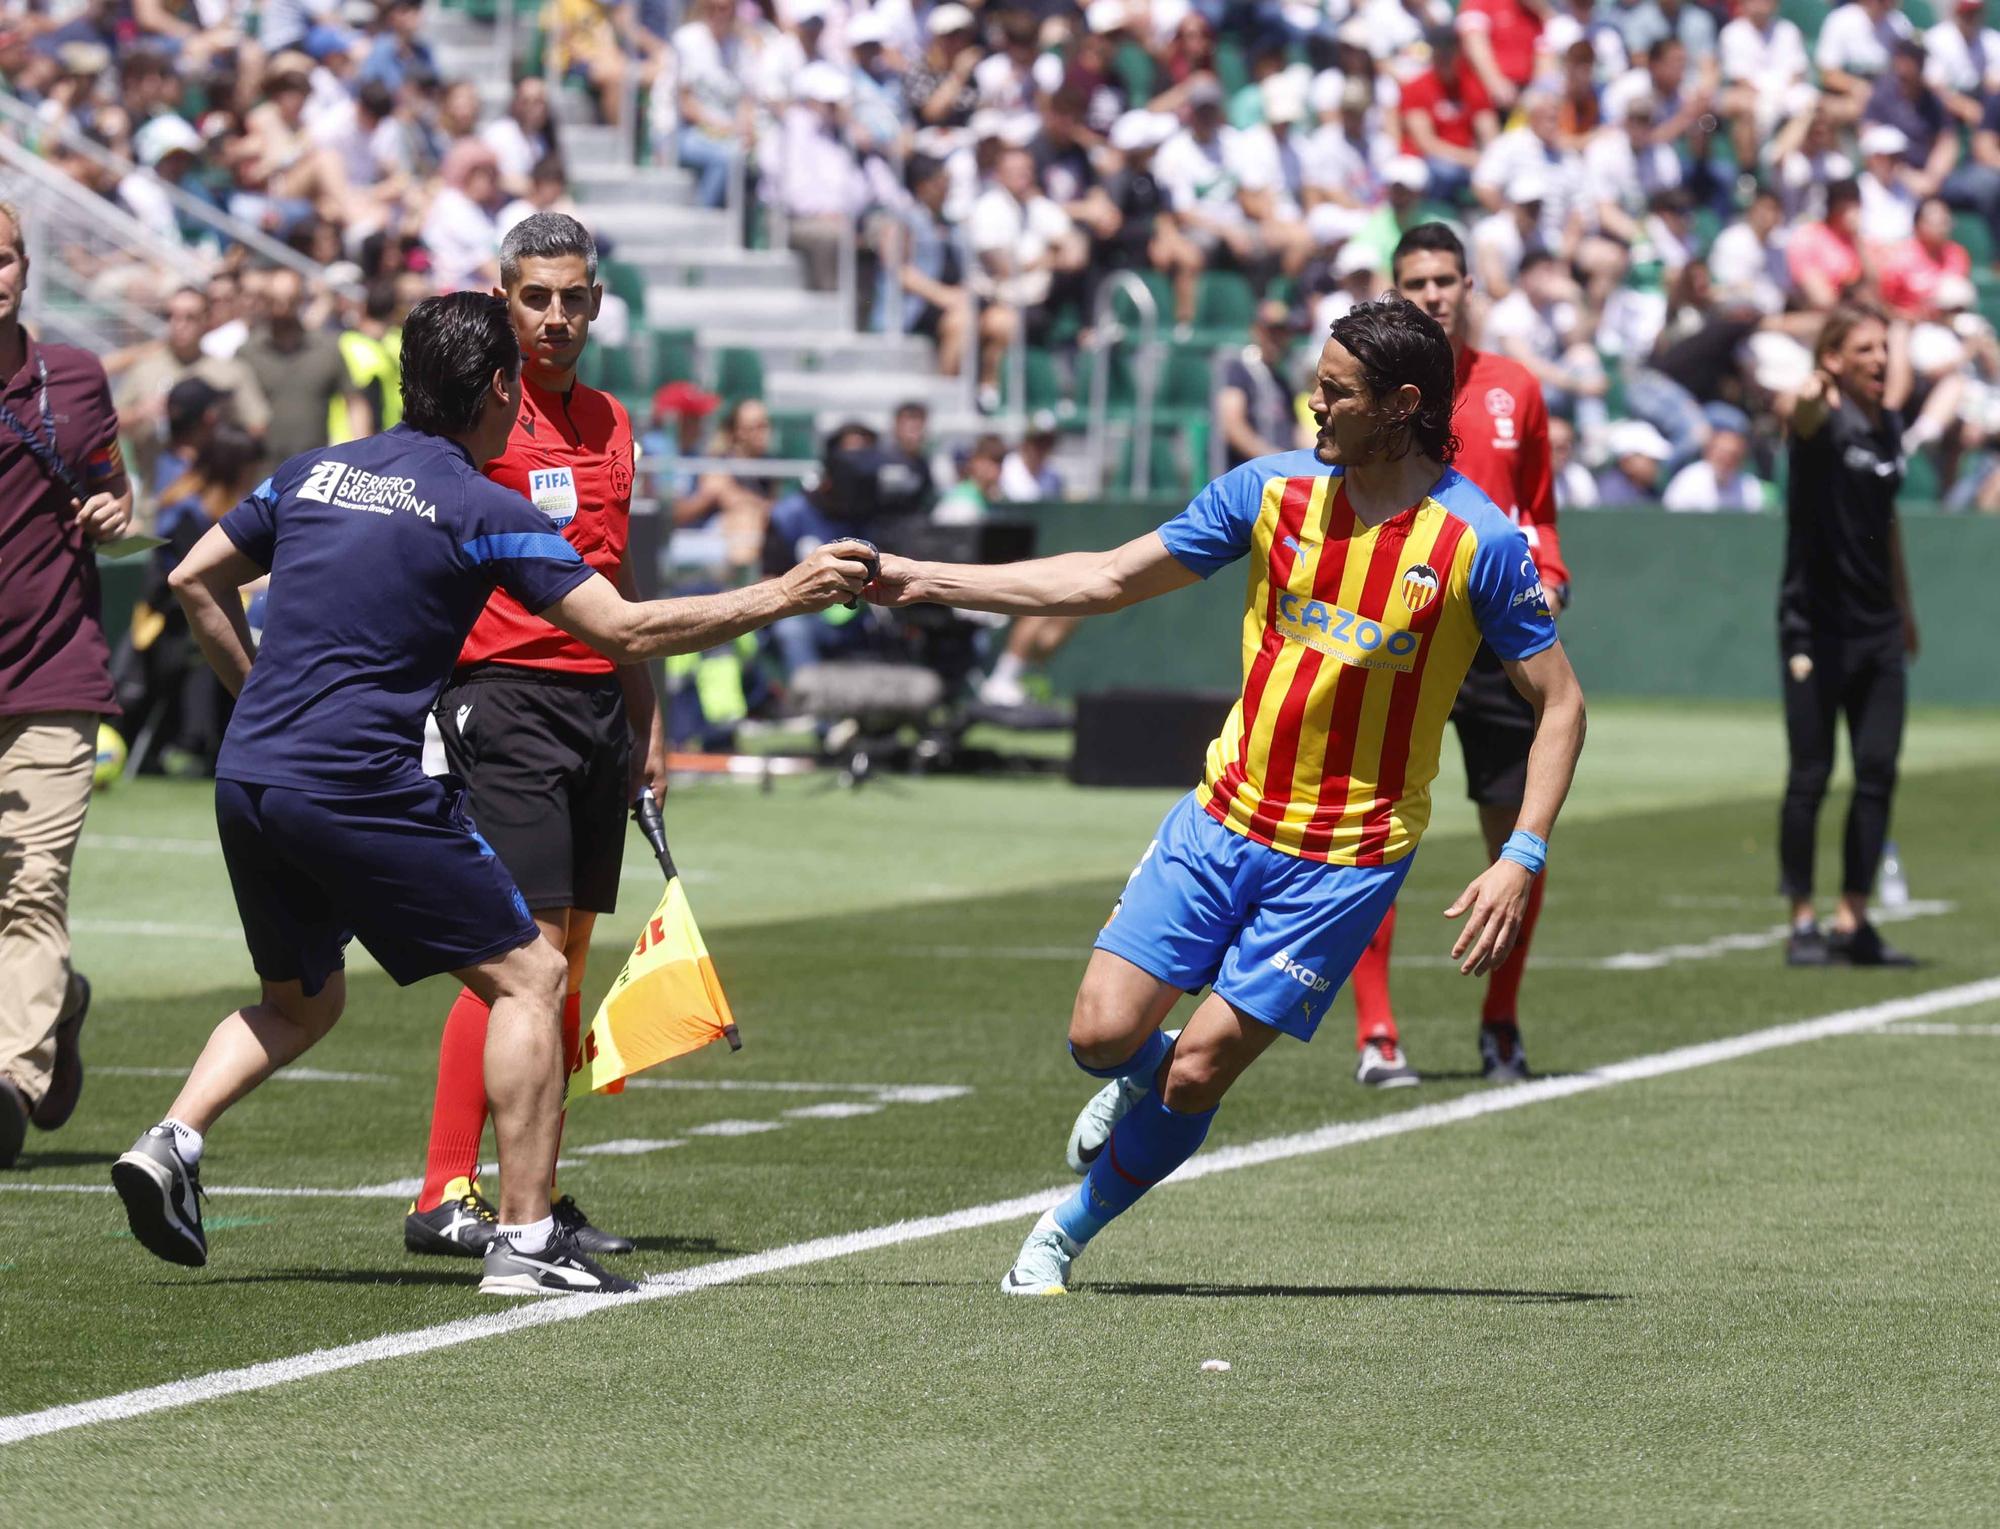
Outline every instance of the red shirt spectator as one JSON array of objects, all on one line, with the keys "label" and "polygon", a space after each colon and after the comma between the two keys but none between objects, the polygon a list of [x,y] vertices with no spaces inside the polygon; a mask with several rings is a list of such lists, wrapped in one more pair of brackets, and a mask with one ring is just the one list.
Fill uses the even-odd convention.
[{"label": "red shirt spectator", "polygon": [[1862,279],[1866,271],[1859,243],[1852,226],[1854,219],[1806,224],[1795,231],[1787,247],[1787,263],[1793,282],[1811,307],[1827,308],[1837,301],[1841,293]]},{"label": "red shirt spectator", "polygon": [[1520,0],[1466,0],[1455,19],[1460,35],[1478,31],[1488,34],[1496,63],[1502,75],[1517,86],[1523,86],[1534,76],[1537,44],[1542,28],[1541,17]]},{"label": "red shirt spectator", "polygon": [[1940,281],[1947,276],[1970,277],[1971,261],[1967,248],[1951,239],[1952,219],[1951,210],[1940,198],[1928,198],[1918,209],[1913,236],[1879,253],[1879,286],[1883,301],[1900,314],[1913,318],[1929,316],[1935,309],[1935,292]]},{"label": "red shirt spectator", "polygon": [[[1429,68],[1402,86],[1400,107],[1405,118],[1418,114],[1428,118],[1441,141],[1465,149],[1477,147],[1473,122],[1478,113],[1493,108],[1490,95],[1469,63],[1458,57],[1449,85],[1436,68]],[[1421,156],[1424,150],[1406,131],[1402,140],[1402,153]]]}]

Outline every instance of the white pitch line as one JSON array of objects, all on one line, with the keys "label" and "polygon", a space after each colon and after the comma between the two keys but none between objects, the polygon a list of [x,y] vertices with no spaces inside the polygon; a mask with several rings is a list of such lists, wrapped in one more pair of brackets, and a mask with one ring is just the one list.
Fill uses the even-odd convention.
[{"label": "white pitch line", "polygon": [[[268,1081],[383,1084],[400,1081],[391,1075],[327,1070],[308,1067],[285,1067],[274,1073]],[[88,1070],[95,1074],[136,1077],[184,1078],[188,1071],[187,1067],[159,1067],[102,1065],[92,1063]]]},{"label": "white pitch line", "polygon": [[626,1088],[686,1091],[805,1093],[860,1093],[887,1103],[930,1103],[966,1096],[973,1092],[972,1087],[956,1085],[922,1085],[746,1080],[706,1080],[663,1078],[627,1078]]},{"label": "white pitch line", "polygon": [[87,850],[105,850],[129,853],[150,853],[168,855],[216,856],[220,854],[219,840],[163,837],[147,837],[112,834],[85,833],[80,840],[80,848]]},{"label": "white pitch line", "polygon": [[[422,1180],[413,1178],[375,1185],[346,1188],[237,1186],[221,1186],[210,1192],[214,1195],[253,1197],[308,1198],[409,1199],[421,1186]],[[109,1183],[66,1183],[0,1182],[0,1193],[109,1194],[115,1192]]]},{"label": "white pitch line", "polygon": [[[0,1445],[252,1392],[378,1362],[427,1353],[520,1330],[588,1317],[794,1268],[1034,1216],[1073,1187],[1073,1181],[1009,1199],[781,1247],[651,1277],[632,1295],[553,1298],[443,1324],[0,1419]],[[1592,1091],[1740,1059],[1750,1055],[2000,1000],[2000,976],[1643,1056],[1584,1073],[1499,1087],[1377,1118],[1224,1148],[1189,1161],[1166,1182],[1172,1184],[1461,1122]]]},{"label": "white pitch line", "polygon": [[70,928],[76,933],[225,941],[240,944],[244,938],[241,929],[219,925],[191,924],[146,920],[133,920],[78,917],[70,919]]},{"label": "white pitch line", "polygon": [[1868,1033],[1891,1036],[1950,1037],[2000,1037],[2000,1025],[1967,1025],[1947,1023],[1912,1023],[1887,1025]]},{"label": "white pitch line", "polygon": [[620,1156],[639,1155],[686,1145],[684,1139],[651,1139],[627,1138],[608,1141],[586,1146],[574,1146],[569,1149],[578,1157],[603,1155]]}]

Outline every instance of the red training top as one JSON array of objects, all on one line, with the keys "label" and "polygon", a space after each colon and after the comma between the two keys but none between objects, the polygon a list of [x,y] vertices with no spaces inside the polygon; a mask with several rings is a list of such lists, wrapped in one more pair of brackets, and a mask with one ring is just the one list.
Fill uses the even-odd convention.
[{"label": "red training top", "polygon": [[[575,547],[586,563],[615,583],[621,575],[628,539],[635,450],[627,411],[614,397],[576,382],[567,395],[544,391],[523,376],[523,405],[505,451],[486,466],[487,477],[527,497]],[[610,674],[616,667],[610,659],[527,610],[502,589],[496,589],[468,636],[459,657],[459,667],[488,662],[582,674]]]},{"label": "red training top", "polygon": [[1490,36],[1494,59],[1500,73],[1517,86],[1525,86],[1534,75],[1536,45],[1543,28],[1541,17],[1522,0],[1464,0],[1456,19],[1456,30],[1461,34],[1485,30]]},{"label": "red training top", "polygon": [[[1469,149],[1476,146],[1474,119],[1480,112],[1492,109],[1491,96],[1471,65],[1462,58],[1449,85],[1434,67],[1423,72],[1402,87],[1399,107],[1405,120],[1416,114],[1428,116],[1439,139],[1449,145]],[[1421,156],[1422,148],[1406,130],[1402,140],[1402,153]]]},{"label": "red training top", "polygon": [[[0,716],[61,712],[118,713],[108,672],[109,652],[100,622],[100,587],[94,551],[76,523],[72,490],[50,471],[13,428],[0,423]],[[77,488],[93,493],[114,480],[118,458],[117,419],[104,369],[89,352],[64,345],[42,344],[28,337],[23,367],[11,378],[0,378],[0,402],[43,446],[52,432],[55,456]],[[48,411],[42,409],[44,368]]]},{"label": "red training top", "polygon": [[1544,585],[1566,587],[1571,577],[1560,555],[1548,436],[1548,413],[1539,383],[1527,369],[1515,360],[1466,346],[1459,359],[1453,425],[1461,445],[1452,465],[1487,494],[1523,531]]}]

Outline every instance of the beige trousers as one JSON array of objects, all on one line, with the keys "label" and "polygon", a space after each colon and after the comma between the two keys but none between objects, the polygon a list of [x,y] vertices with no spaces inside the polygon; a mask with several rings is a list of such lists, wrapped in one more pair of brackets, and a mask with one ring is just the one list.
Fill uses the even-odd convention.
[{"label": "beige trousers", "polygon": [[40,1101],[49,1083],[55,1055],[54,1029],[73,1009],[67,906],[71,865],[90,799],[99,717],[79,712],[0,717],[0,1073],[17,1087],[31,1107]]}]

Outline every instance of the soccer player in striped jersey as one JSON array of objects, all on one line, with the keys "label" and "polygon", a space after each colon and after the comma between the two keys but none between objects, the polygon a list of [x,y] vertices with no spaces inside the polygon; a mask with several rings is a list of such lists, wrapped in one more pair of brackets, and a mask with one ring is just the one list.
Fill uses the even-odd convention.
[{"label": "soccer player in striped jersey", "polygon": [[[1467,344],[1466,301],[1470,285],[1463,245],[1447,225],[1434,222],[1414,226],[1400,240],[1390,264],[1396,289],[1438,321],[1453,343],[1457,392],[1452,424],[1460,446],[1453,464],[1522,529],[1552,616],[1568,601],[1570,577],[1559,548],[1548,434],[1548,413],[1538,381],[1521,363]],[[1535,724],[1534,710],[1512,684],[1493,648],[1481,645],[1450,715],[1466,766],[1467,784],[1490,853],[1497,854],[1519,816]],[[1392,907],[1352,973],[1356,1004],[1357,1082],[1376,1087],[1414,1086],[1419,1076],[1403,1051],[1389,996],[1388,967],[1397,911]],[[1488,977],[1479,1030],[1482,1071],[1490,1081],[1512,1081],[1528,1076],[1518,1019],[1521,982],[1546,883],[1535,879],[1514,950]]]},{"label": "soccer player in striped jersey", "polygon": [[[1085,1182],[1038,1221],[1001,1286],[1009,1294],[1060,1294],[1089,1239],[1199,1149],[1226,1090],[1282,1033],[1307,1041],[1396,896],[1426,822],[1444,725],[1474,652],[1487,641],[1539,716],[1517,831],[1445,912],[1467,920],[1452,950],[1467,975],[1490,972],[1510,951],[1583,743],[1583,699],[1548,612],[1526,538],[1470,481],[1451,470],[1454,360],[1446,332],[1416,306],[1395,296],[1359,305],[1335,322],[1317,367],[1311,407],[1320,426],[1315,448],[1252,459],[1214,482],[1162,528],[1116,549],[982,568],[884,558],[870,597],[889,605],[928,601],[1019,616],[1105,613],[1185,587],[1247,557],[1243,695],[1210,750],[1202,783],[1168,813],[1098,940],[1073,1010],[1068,1043],[1078,1066],[1107,1083],[1077,1117],[1068,1158]],[[1160,1028],[1182,994],[1211,989],[1176,1036]]]}]

